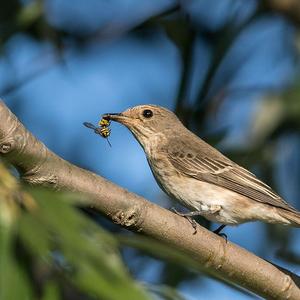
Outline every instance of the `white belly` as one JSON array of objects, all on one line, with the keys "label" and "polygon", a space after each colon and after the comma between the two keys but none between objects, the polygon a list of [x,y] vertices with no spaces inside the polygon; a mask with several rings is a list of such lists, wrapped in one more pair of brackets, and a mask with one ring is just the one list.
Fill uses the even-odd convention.
[{"label": "white belly", "polygon": [[177,200],[192,211],[200,210],[206,207],[219,205],[222,209],[220,211],[212,214],[205,214],[204,217],[209,220],[218,223],[235,225],[246,222],[258,220],[271,223],[275,223],[290,224],[287,220],[283,218],[277,213],[276,208],[260,203],[229,190],[215,185],[197,180],[191,177],[186,177],[170,176],[168,180],[164,180],[162,181],[158,174],[156,174],[157,180],[159,180],[162,187],[169,195]]},{"label": "white belly", "polygon": [[205,217],[209,220],[225,224],[236,224],[245,222],[244,218],[241,218],[241,213],[238,207],[237,202],[240,197],[238,194],[214,185],[191,178],[184,178],[183,180],[179,178],[173,178],[169,184],[164,184],[164,187],[167,193],[178,200],[185,206],[193,211],[202,209],[207,207],[219,205],[222,207],[221,211],[213,214],[206,214]]}]

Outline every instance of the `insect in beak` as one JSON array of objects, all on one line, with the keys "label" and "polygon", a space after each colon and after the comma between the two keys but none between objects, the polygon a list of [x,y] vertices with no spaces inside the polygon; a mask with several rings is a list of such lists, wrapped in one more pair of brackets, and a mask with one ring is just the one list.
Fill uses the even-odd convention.
[{"label": "insect in beak", "polygon": [[91,123],[87,122],[84,122],[83,125],[90,129],[94,130],[95,133],[100,135],[104,138],[106,138],[110,147],[111,147],[111,145],[108,139],[109,136],[111,131],[110,132],[109,124],[110,126],[110,121],[105,118],[103,118],[99,121],[98,125],[101,127],[97,127]]}]

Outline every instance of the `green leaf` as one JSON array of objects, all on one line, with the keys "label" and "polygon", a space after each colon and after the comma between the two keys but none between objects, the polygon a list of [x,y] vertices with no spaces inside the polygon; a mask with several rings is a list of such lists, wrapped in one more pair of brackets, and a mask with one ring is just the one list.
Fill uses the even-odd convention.
[{"label": "green leaf", "polygon": [[151,292],[158,295],[164,299],[167,300],[185,300],[185,298],[174,288],[164,285],[153,285],[145,283],[144,286]]},{"label": "green leaf", "polygon": [[41,300],[59,300],[61,299],[60,290],[58,285],[56,281],[52,280],[52,281],[47,282],[44,288],[44,291],[43,296]]},{"label": "green leaf", "polygon": [[36,1],[31,1],[28,5],[24,6],[20,11],[17,17],[17,22],[21,27],[25,27],[32,24],[34,22],[43,15],[43,1],[39,0],[34,0]]},{"label": "green leaf", "polygon": [[107,232],[97,225],[71,205],[70,194],[66,195],[42,190],[35,190],[33,193],[37,203],[37,207],[31,211],[23,214],[19,222],[19,235],[26,248],[35,258],[39,257],[51,269],[54,265],[63,278],[76,288],[90,296],[102,299],[112,300],[117,299],[127,300],[136,299],[150,299],[146,292],[137,284],[132,280],[124,265],[120,258],[117,241]]},{"label": "green leaf", "polygon": [[22,299],[26,300],[30,300],[34,299],[30,281],[24,269],[19,265],[14,256],[14,249],[13,240],[14,236],[13,231],[8,228],[9,227],[0,226],[0,299],[11,300]]}]

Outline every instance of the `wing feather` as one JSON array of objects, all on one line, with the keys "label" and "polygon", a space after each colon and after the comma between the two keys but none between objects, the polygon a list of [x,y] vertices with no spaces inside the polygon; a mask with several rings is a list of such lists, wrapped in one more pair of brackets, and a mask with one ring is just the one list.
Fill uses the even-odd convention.
[{"label": "wing feather", "polygon": [[220,157],[209,156],[205,153],[197,153],[194,148],[190,150],[185,147],[175,148],[176,152],[171,150],[175,147],[169,147],[168,152],[168,158],[172,165],[180,172],[187,176],[222,187],[226,188],[259,202],[264,203],[290,211],[297,211],[287,203],[266,184],[259,180],[255,175],[226,158],[222,154],[218,153]]}]

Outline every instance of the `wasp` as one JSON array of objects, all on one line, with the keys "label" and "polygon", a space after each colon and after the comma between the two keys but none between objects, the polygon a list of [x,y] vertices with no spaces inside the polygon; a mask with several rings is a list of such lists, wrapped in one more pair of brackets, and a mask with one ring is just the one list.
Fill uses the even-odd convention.
[{"label": "wasp", "polygon": [[109,127],[110,125],[110,120],[106,119],[107,118],[103,118],[99,121],[98,125],[102,127]]},{"label": "wasp", "polygon": [[98,123],[98,125],[101,127],[97,127],[91,123],[87,122],[82,123],[87,127],[94,130],[95,133],[101,135],[102,137],[107,139],[109,145],[111,146],[110,142],[109,142],[108,138],[111,132],[110,127],[109,129],[110,122],[111,121],[105,118],[102,118]]}]

